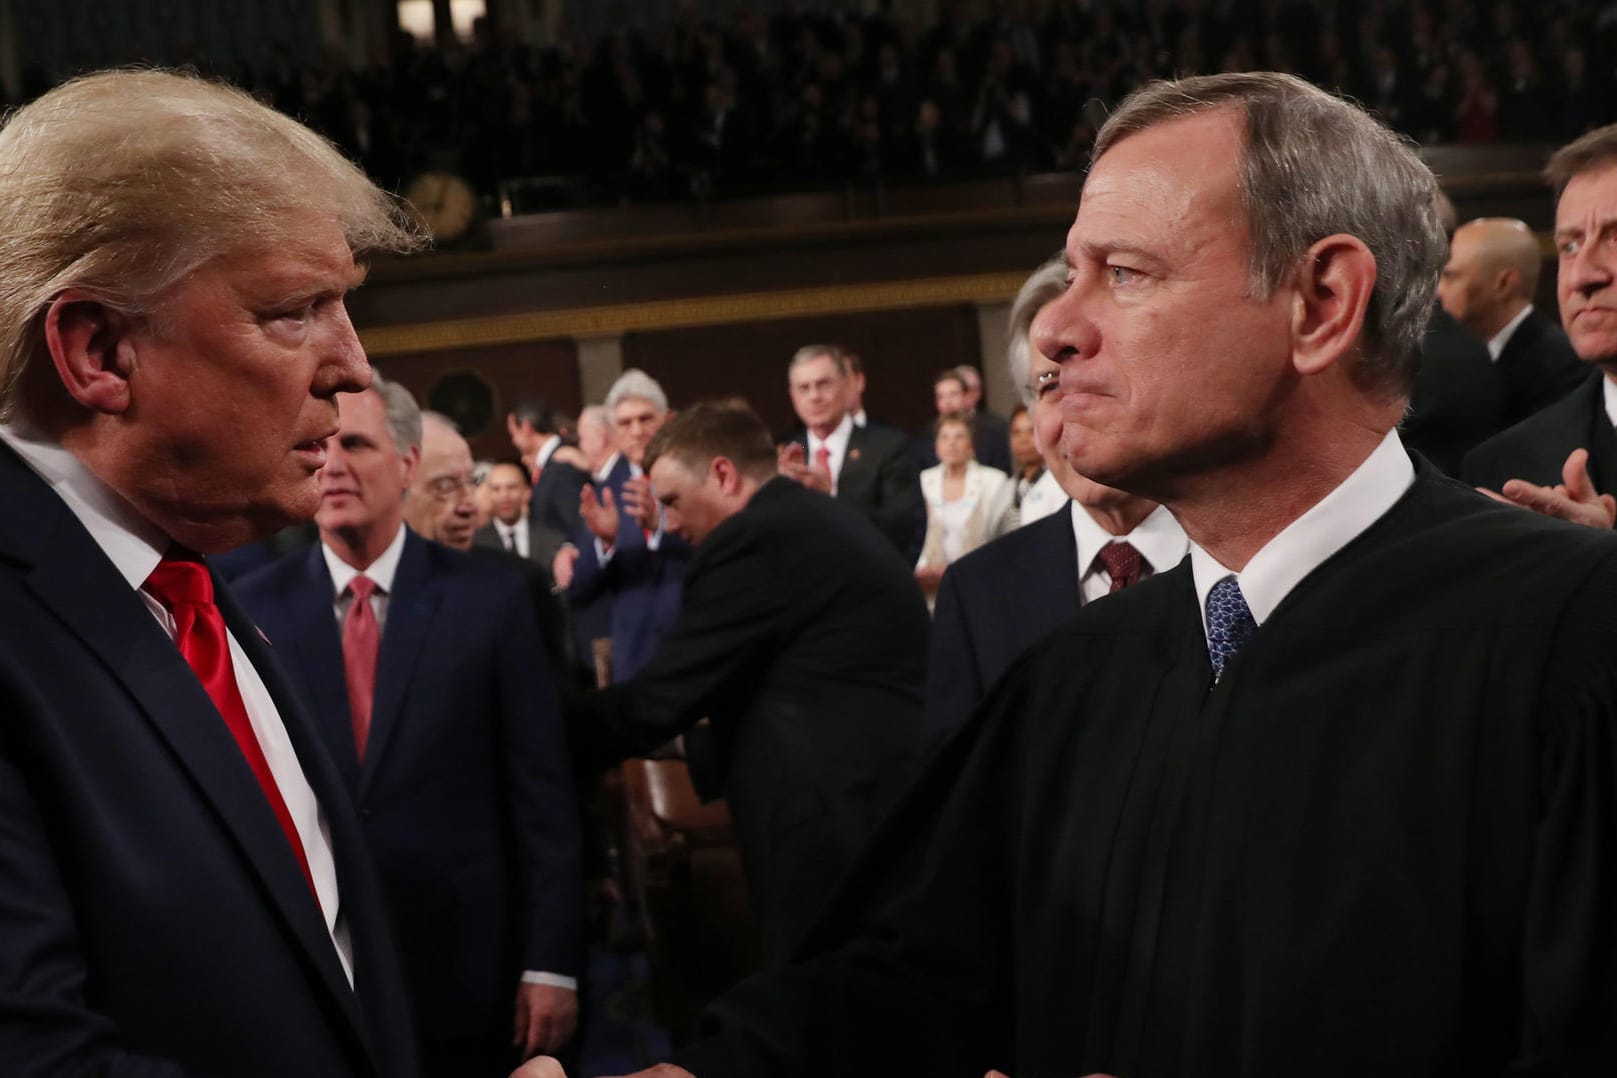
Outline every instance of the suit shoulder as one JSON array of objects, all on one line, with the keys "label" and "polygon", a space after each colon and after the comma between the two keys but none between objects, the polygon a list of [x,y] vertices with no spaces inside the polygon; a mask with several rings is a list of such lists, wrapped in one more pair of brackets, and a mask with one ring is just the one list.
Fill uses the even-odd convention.
[{"label": "suit shoulder", "polygon": [[308,580],[311,552],[306,548],[284,554],[275,560],[232,581],[229,586],[237,597],[248,603],[273,601]]}]

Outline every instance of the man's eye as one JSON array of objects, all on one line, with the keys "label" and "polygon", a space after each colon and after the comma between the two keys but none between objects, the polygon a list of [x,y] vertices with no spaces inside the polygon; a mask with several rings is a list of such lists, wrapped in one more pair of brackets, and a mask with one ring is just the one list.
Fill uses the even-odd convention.
[{"label": "man's eye", "polygon": [[1122,285],[1130,283],[1142,275],[1137,271],[1123,265],[1107,264],[1106,271],[1114,285]]},{"label": "man's eye", "polygon": [[1575,256],[1582,245],[1578,239],[1566,239],[1561,242],[1559,246],[1559,253],[1561,257],[1566,258]]}]

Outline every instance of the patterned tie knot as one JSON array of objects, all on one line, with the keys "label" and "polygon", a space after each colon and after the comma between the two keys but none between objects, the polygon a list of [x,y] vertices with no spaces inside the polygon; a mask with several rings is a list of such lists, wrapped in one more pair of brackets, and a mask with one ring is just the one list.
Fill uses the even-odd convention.
[{"label": "patterned tie knot", "polygon": [[1111,580],[1110,590],[1114,592],[1138,582],[1146,564],[1139,551],[1126,541],[1116,541],[1103,546],[1096,555],[1096,560],[1103,564]]},{"label": "patterned tie knot", "polygon": [[1216,679],[1220,677],[1226,664],[1253,635],[1257,627],[1253,616],[1235,577],[1231,575],[1223,578],[1214,584],[1207,597],[1206,610],[1209,655]]},{"label": "patterned tie knot", "polygon": [[357,602],[367,602],[378,586],[373,580],[361,573],[354,576],[348,584],[348,590]]},{"label": "patterned tie knot", "polygon": [[172,611],[181,606],[213,606],[214,598],[211,576],[206,566],[194,555],[172,553],[164,556],[145,582],[145,588]]}]

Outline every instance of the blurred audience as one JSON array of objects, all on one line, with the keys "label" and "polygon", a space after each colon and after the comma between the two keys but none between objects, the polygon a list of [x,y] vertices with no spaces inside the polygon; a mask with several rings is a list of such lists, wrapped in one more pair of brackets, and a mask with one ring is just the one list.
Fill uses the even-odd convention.
[{"label": "blurred audience", "polygon": [[1002,470],[978,463],[972,449],[973,425],[971,415],[960,411],[941,415],[936,423],[935,450],[940,463],[921,472],[919,479],[927,516],[927,526],[915,577],[930,601],[936,596],[938,585],[946,569],[956,560],[1016,526],[1015,483]]}]

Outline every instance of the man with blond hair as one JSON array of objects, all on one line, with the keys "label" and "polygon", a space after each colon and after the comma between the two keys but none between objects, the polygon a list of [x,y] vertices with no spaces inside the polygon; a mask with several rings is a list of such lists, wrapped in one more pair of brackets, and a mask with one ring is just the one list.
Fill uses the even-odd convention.
[{"label": "man with blond hair", "polygon": [[1066,248],[1067,288],[1035,317],[1031,340],[1059,369],[1065,455],[1078,473],[1168,506],[1192,540],[1184,563],[1089,606],[1012,666],[883,827],[792,968],[751,980],[717,1003],[668,1075],[1006,1075],[1171,1078],[1610,1074],[1617,1070],[1617,881],[1609,867],[1617,836],[1617,539],[1494,504],[1410,458],[1397,436],[1445,245],[1431,205],[1436,182],[1410,146],[1355,107],[1288,75],[1250,72],[1149,84],[1121,103],[1100,132]]},{"label": "man with blond hair", "polygon": [[364,390],[371,374],[344,305],[366,251],[411,249],[419,241],[394,203],[320,137],[233,89],[151,70],[97,74],[62,85],[11,116],[0,134],[0,534],[0,968],[0,1058],[8,1075],[398,1076],[417,1073],[404,998],[386,918],[355,815],[310,716],[272,657],[272,648],[210,571],[206,558],[314,514],[327,439],[337,427],[337,394]]}]

